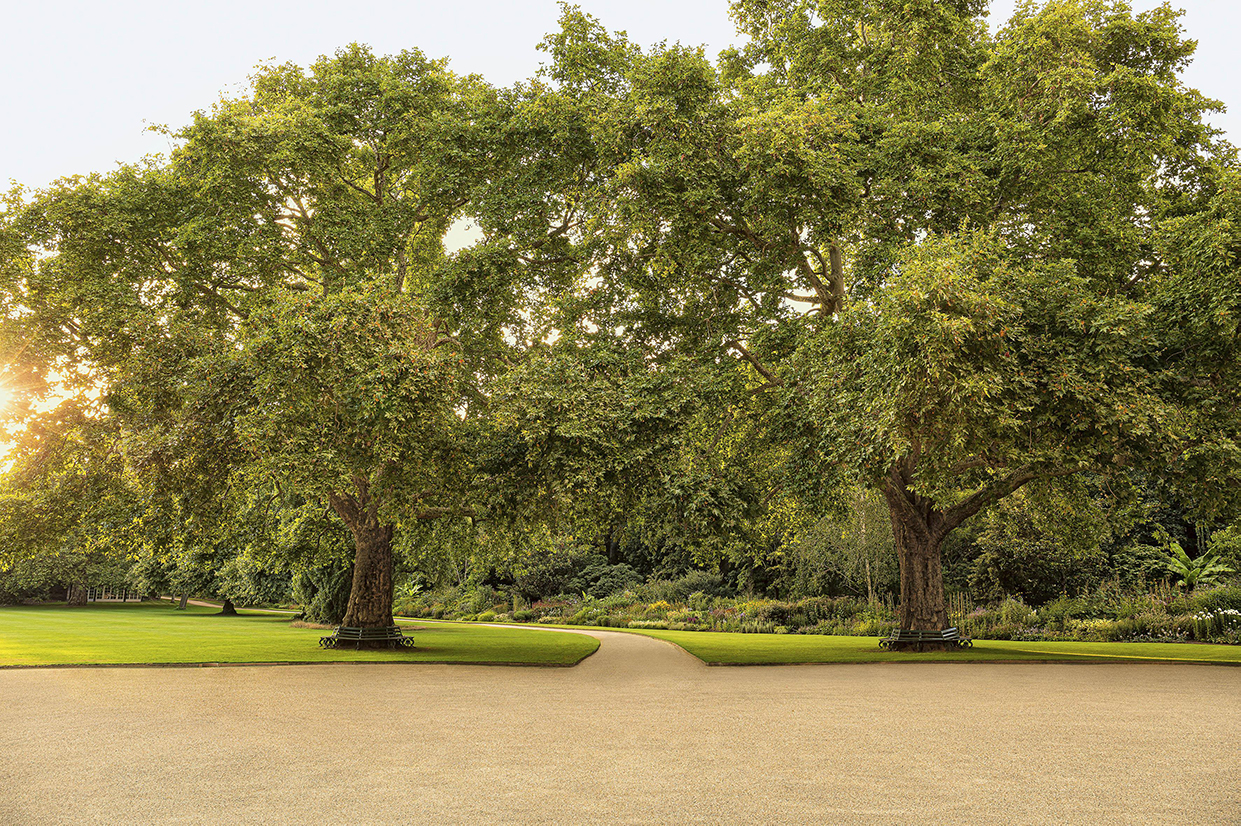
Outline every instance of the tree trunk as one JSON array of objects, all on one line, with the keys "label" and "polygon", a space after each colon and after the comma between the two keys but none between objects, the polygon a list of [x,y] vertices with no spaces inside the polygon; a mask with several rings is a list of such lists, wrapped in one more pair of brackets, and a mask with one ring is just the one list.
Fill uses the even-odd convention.
[{"label": "tree trunk", "polygon": [[[899,628],[903,630],[940,632],[948,626],[942,574],[941,544],[950,529],[943,515],[929,499],[910,491],[907,478],[899,467],[894,469],[884,489],[889,508],[900,572],[900,595]],[[892,650],[945,650],[949,646],[943,643],[899,643],[892,646]]]},{"label": "tree trunk", "polygon": [[224,598],[222,608],[218,615],[231,616],[237,616],[237,612],[235,607],[231,600],[225,599]]},{"label": "tree trunk", "polygon": [[828,286],[831,298],[831,307],[824,307],[824,314],[831,314],[843,312],[845,287],[844,280],[842,255],[838,245],[833,241],[829,247],[830,276]]},{"label": "tree trunk", "polygon": [[620,561],[620,553],[621,547],[616,528],[611,526],[604,538],[604,544],[609,565],[617,565]]},{"label": "tree trunk", "polygon": [[905,630],[940,631],[948,627],[947,612],[944,596],[940,543],[922,540],[893,513],[893,525],[900,571],[900,627]]},{"label": "tree trunk", "polygon": [[392,525],[380,525],[377,520],[369,519],[356,526],[352,526],[356,550],[352,588],[342,625],[358,627],[386,627],[392,625],[393,582]]},{"label": "tree trunk", "polygon": [[67,600],[67,604],[73,606],[83,606],[87,604],[88,589],[84,583],[71,583],[68,590]]},{"label": "tree trunk", "polygon": [[181,595],[179,603],[176,610],[185,610],[187,607],[189,599],[189,595],[187,591]]},{"label": "tree trunk", "polygon": [[[377,503],[369,496],[369,482],[363,478],[354,478],[356,497],[346,494],[329,493],[329,501],[333,509],[351,530],[355,543],[355,559],[351,591],[342,625],[351,627],[380,628],[392,625],[393,582],[394,566],[391,542],[393,534],[393,525],[380,522]],[[380,641],[376,646],[385,646]]]},{"label": "tree trunk", "polygon": [[876,602],[875,592],[872,579],[870,559],[866,557],[865,562],[865,566],[868,600],[868,605],[873,607]]}]

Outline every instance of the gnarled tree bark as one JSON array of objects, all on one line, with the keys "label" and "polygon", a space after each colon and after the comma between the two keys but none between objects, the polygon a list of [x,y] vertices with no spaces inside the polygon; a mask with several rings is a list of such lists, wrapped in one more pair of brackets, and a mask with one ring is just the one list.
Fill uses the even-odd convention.
[{"label": "gnarled tree bark", "polygon": [[[355,560],[351,592],[342,625],[367,628],[381,628],[393,625],[392,608],[394,563],[392,549],[393,525],[381,523],[378,513],[378,504],[371,495],[368,481],[360,477],[354,477],[355,494],[329,494],[329,504],[349,528],[355,540]],[[387,643],[375,643],[381,647]]]}]

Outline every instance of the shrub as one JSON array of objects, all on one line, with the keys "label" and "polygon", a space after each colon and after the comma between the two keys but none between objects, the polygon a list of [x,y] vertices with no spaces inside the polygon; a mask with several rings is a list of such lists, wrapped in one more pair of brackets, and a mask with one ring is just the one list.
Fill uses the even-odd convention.
[{"label": "shrub", "polygon": [[1120,548],[1113,553],[1112,566],[1114,574],[1120,582],[1131,588],[1142,588],[1147,583],[1157,581],[1168,576],[1164,551],[1160,547],[1143,544],[1131,544]]},{"label": "shrub", "polygon": [[515,578],[515,586],[521,596],[529,602],[547,598],[571,588],[572,582],[582,568],[589,564],[591,558],[563,551],[558,553],[541,556],[531,561],[528,567],[518,573]]},{"label": "shrub", "polygon": [[850,633],[855,636],[886,636],[899,629],[899,623],[893,620],[876,617],[865,617],[853,625]]},{"label": "shrub", "polygon": [[1034,623],[1037,615],[1035,611],[1023,602],[1020,597],[1010,597],[1000,605],[998,611],[1002,622],[1010,624],[1029,625]]},{"label": "shrub", "polygon": [[767,621],[775,625],[786,625],[792,623],[796,608],[795,604],[771,601],[762,603],[758,606],[756,613],[756,619]]},{"label": "shrub", "polygon": [[463,596],[461,603],[461,610],[476,614],[488,611],[496,603],[498,594],[495,589],[487,585],[479,585],[472,591]]},{"label": "shrub", "polygon": [[647,597],[653,601],[663,601],[671,603],[685,603],[694,593],[701,593],[710,597],[722,597],[732,595],[732,590],[724,584],[723,579],[718,573],[695,569],[674,580],[654,580],[645,586]]},{"label": "shrub", "polygon": [[1198,612],[1212,612],[1224,610],[1234,610],[1241,611],[1241,585],[1225,585],[1209,589],[1196,591],[1189,603],[1190,607]]},{"label": "shrub", "polygon": [[1041,607],[1036,613],[1038,624],[1050,630],[1063,631],[1080,618],[1092,617],[1094,611],[1088,600],[1062,596]]},{"label": "shrub", "polygon": [[1210,553],[1217,555],[1223,563],[1237,571],[1241,571],[1241,523],[1237,523],[1213,534],[1209,544]]},{"label": "shrub", "polygon": [[677,623],[685,625],[692,625],[696,627],[701,627],[703,623],[703,619],[695,612],[688,609],[671,612],[666,616],[669,623]]},{"label": "shrub", "polygon": [[1110,641],[1115,639],[1116,627],[1116,621],[1107,619],[1075,619],[1069,621],[1067,626],[1064,630],[1068,632],[1065,638],[1086,641]]},{"label": "shrub", "polygon": [[1113,640],[1122,641],[1178,641],[1188,638],[1188,633],[1185,629],[1178,627],[1176,619],[1166,614],[1152,613],[1140,613],[1132,617],[1116,621],[1113,631]]},{"label": "shrub", "polygon": [[337,565],[320,565],[300,571],[294,578],[292,592],[293,598],[302,606],[304,619],[311,622],[338,626],[344,618],[352,585],[352,566],[342,563]]},{"label": "shrub", "polygon": [[[1100,551],[1096,542],[1084,541],[1089,537],[1060,533],[1037,516],[1026,495],[1019,494],[1002,503],[986,519],[986,526],[976,541],[982,552],[976,561],[969,585],[974,592],[997,597],[1004,594],[1017,595],[1030,604],[1043,604],[1064,593],[1081,593],[1096,586],[1106,569],[1106,554]],[[1088,532],[1097,526],[1090,519],[1080,526]]]},{"label": "shrub", "polygon": [[590,595],[600,599],[622,592],[635,587],[641,583],[641,577],[636,570],[626,564],[595,566],[586,569],[582,572],[581,581],[587,586],[582,589]]}]

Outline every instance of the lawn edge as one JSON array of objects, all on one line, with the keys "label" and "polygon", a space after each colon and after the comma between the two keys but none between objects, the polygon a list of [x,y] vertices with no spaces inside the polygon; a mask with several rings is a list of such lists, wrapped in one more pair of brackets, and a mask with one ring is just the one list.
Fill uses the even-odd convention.
[{"label": "lawn edge", "polygon": [[552,663],[484,661],[414,660],[409,661],[379,660],[303,661],[209,662],[129,663],[57,663],[35,664],[0,664],[0,670],[47,669],[135,668],[217,668],[242,667],[322,666],[329,665],[357,666],[362,665],[403,666],[437,665],[548,668],[573,668],[595,653],[596,649],[573,663]]},{"label": "lawn edge", "polygon": [[707,661],[687,651],[710,667],[816,666],[893,665],[940,665],[944,664],[957,666],[972,665],[982,666],[999,665],[1129,665],[1168,665],[1241,667],[1240,661],[1180,660],[1145,658],[1127,659],[1119,656],[1089,659],[1087,655],[1079,655],[1081,659],[1065,660],[1060,659],[970,660],[886,660],[852,661],[835,660],[827,661],[767,662],[741,662]]},{"label": "lawn edge", "polygon": [[[1104,665],[1109,664],[1185,665],[1241,667],[1241,660],[1218,660],[1178,659],[1151,657],[1132,657],[1125,655],[1076,654],[1070,653],[1063,655],[1066,659],[1051,659],[1031,658],[1008,660],[989,659],[981,660],[962,659],[906,660],[828,660],[780,662],[737,662],[708,660],[674,641],[657,636],[647,629],[568,625],[541,625],[512,622],[484,622],[400,617],[407,621],[414,621],[484,625],[496,627],[517,627],[539,630],[556,630],[635,634],[672,645],[710,667],[814,666],[825,665],[914,665],[947,664],[959,665],[1082,664]],[[697,631],[684,633],[711,634],[731,632]]]}]

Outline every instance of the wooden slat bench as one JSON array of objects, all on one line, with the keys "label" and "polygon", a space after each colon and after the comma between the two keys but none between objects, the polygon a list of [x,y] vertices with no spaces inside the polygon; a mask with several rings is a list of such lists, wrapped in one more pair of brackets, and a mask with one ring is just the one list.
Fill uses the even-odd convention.
[{"label": "wooden slat bench", "polygon": [[951,643],[961,648],[972,647],[972,639],[962,637],[956,627],[952,627],[939,631],[922,631],[901,629],[879,641],[880,648],[891,648],[894,644],[945,643]]},{"label": "wooden slat bench", "polygon": [[384,642],[391,648],[401,647],[413,647],[413,638],[404,635],[399,626],[392,625],[384,627],[363,628],[359,627],[341,626],[335,628],[332,634],[320,638],[319,645],[324,648],[329,649],[341,647],[341,643],[355,642],[355,650],[360,649],[361,643]]}]

